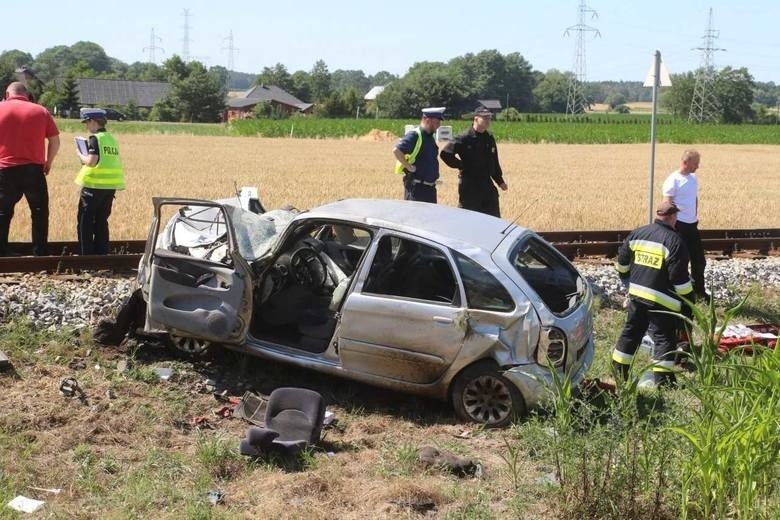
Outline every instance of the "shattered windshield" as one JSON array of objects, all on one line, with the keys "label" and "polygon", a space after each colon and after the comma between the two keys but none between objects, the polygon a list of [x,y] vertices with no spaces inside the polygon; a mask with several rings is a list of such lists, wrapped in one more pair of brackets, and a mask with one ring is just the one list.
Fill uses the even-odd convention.
[{"label": "shattered windshield", "polygon": [[[222,212],[219,207],[190,205],[179,209],[166,225],[158,240],[157,246],[201,258],[212,258],[215,251],[224,250],[227,244],[227,230]],[[295,209],[279,209],[260,214],[245,210],[233,204],[233,199],[219,201],[229,214],[234,226],[238,251],[243,258],[251,262],[261,257],[270,251],[278,238],[293,218],[299,213]]]},{"label": "shattered windshield", "polygon": [[272,210],[260,215],[232,206],[225,206],[229,213],[235,229],[236,239],[239,252],[242,257],[249,261],[253,261],[263,256],[271,250],[277,239],[297,214],[296,211],[282,209]]}]

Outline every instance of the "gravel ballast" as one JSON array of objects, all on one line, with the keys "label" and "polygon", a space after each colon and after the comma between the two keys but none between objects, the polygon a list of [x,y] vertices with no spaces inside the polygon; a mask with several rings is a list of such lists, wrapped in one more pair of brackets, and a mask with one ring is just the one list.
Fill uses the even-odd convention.
[{"label": "gravel ballast", "polygon": [[[102,318],[110,316],[119,308],[134,286],[134,278],[119,275],[91,274],[56,276],[33,274],[0,277],[0,320],[5,322],[24,317],[42,329],[55,330],[61,327],[71,327],[80,328],[94,325]],[[758,285],[780,289],[780,258],[770,257],[756,260],[739,259],[708,262],[705,275],[718,305],[736,304],[750,286]],[[621,306],[626,295],[612,266],[578,262],[577,268],[589,280],[605,306]]]}]

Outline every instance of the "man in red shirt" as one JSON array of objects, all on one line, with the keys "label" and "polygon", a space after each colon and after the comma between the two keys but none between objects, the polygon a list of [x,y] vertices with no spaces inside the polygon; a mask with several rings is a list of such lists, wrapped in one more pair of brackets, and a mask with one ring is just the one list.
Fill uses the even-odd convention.
[{"label": "man in red shirt", "polygon": [[24,194],[31,210],[33,254],[38,255],[47,255],[48,223],[49,210],[46,176],[49,172],[60,145],[59,132],[52,117],[45,108],[29,101],[29,95],[25,85],[17,81],[9,85],[5,93],[5,101],[0,104],[0,256],[6,256],[10,223],[13,216],[15,206]]}]

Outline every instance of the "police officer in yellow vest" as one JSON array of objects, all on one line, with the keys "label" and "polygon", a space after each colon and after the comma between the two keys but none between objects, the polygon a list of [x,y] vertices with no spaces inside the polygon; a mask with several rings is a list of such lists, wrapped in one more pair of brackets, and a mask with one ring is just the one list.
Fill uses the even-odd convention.
[{"label": "police officer in yellow vest", "polygon": [[392,150],[396,160],[395,173],[403,174],[404,194],[404,199],[408,200],[433,203],[437,203],[436,182],[439,176],[438,146],[436,142],[436,132],[444,118],[445,107],[423,108],[420,125],[405,135]]},{"label": "police officer in yellow vest", "polygon": [[125,180],[117,143],[114,137],[105,128],[107,122],[106,113],[103,109],[82,108],[80,112],[81,118],[90,134],[87,143],[87,154],[77,152],[83,165],[74,182],[81,187],[78,211],[77,230],[80,251],[81,255],[107,254],[109,250],[109,233],[108,222],[116,190],[125,189]]}]

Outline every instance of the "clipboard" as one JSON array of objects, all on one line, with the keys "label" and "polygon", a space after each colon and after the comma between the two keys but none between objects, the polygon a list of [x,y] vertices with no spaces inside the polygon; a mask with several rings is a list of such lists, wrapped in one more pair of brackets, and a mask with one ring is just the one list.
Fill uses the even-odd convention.
[{"label": "clipboard", "polygon": [[89,155],[88,148],[88,142],[86,138],[82,137],[75,137],[75,141],[78,152],[84,155]]}]

